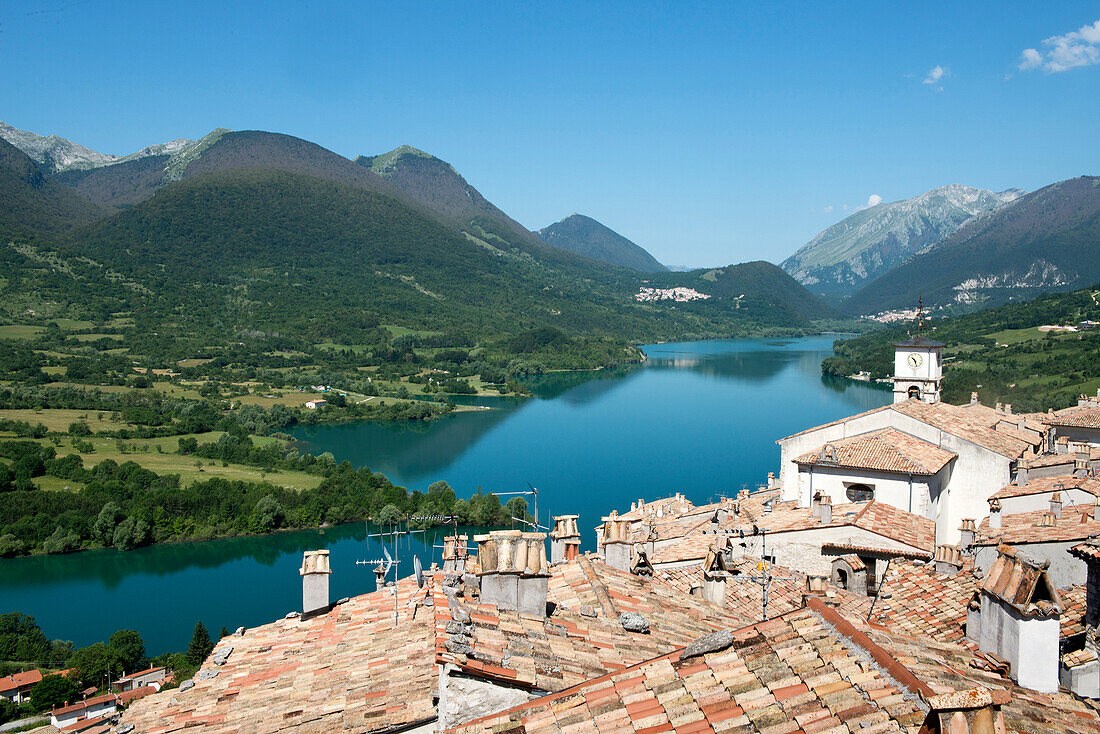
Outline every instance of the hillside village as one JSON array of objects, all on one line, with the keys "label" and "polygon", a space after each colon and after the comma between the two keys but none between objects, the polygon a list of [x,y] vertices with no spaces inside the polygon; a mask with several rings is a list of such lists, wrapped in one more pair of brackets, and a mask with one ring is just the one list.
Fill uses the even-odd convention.
[{"label": "hillside village", "polygon": [[304,607],[260,627],[241,629],[219,641],[196,675],[175,687],[145,695],[120,712],[115,705],[60,730],[125,734],[181,732],[531,732],[554,731],[707,732],[1100,732],[1100,522],[1095,515],[1100,496],[1100,395],[1056,413],[1017,415],[1010,406],[952,405],[939,401],[942,344],[921,336],[897,343],[893,404],[779,439],[782,464],[760,489],[699,506],[680,494],[614,511],[595,528],[596,552],[582,554],[578,515],[558,516],[550,533],[503,531],[447,538],[442,565],[388,584],[379,568],[377,591],[351,598],[330,600],[328,551],[306,551],[300,571]]}]

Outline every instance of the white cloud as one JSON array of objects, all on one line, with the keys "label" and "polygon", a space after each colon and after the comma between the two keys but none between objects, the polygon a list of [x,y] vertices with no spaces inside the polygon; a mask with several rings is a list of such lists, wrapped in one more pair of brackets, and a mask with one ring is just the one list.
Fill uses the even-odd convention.
[{"label": "white cloud", "polygon": [[946,70],[941,65],[937,65],[930,70],[924,79],[922,83],[928,85],[935,85],[946,75]]},{"label": "white cloud", "polygon": [[824,206],[823,212],[826,213],[830,213],[834,210],[834,206],[833,205],[829,205],[825,207]]},{"label": "white cloud", "polygon": [[863,208],[870,208],[878,205],[882,203],[882,196],[875,194],[870,195],[866,204]]},{"label": "white cloud", "polygon": [[1042,50],[1031,48],[1024,49],[1017,67],[1022,70],[1041,69],[1048,73],[1057,73],[1080,67],[1100,65],[1100,20],[1074,31],[1061,35],[1049,37],[1041,42]]}]

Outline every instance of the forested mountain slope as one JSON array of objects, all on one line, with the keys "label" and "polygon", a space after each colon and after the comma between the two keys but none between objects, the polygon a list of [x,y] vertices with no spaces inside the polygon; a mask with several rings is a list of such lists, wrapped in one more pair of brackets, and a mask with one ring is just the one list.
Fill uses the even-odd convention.
[{"label": "forested mountain slope", "polygon": [[37,238],[53,235],[75,224],[87,223],[102,215],[98,207],[88,202],[66,187],[47,178],[33,159],[6,141],[0,138],[0,238]]},{"label": "forested mountain slope", "polygon": [[592,218],[578,214],[574,214],[538,231],[538,236],[547,243],[606,263],[645,272],[661,272],[669,270],[643,248]]}]

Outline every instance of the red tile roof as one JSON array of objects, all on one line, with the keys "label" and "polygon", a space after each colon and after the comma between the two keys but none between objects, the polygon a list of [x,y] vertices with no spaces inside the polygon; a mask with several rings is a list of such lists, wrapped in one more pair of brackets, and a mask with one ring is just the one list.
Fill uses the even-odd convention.
[{"label": "red tile roof", "polygon": [[157,688],[152,685],[146,685],[118,694],[119,702],[123,705],[127,705],[133,701],[139,699],[157,692]]},{"label": "red tile roof", "polygon": [[998,557],[986,574],[981,586],[982,591],[1008,604],[1025,616],[1044,616],[1061,611],[1061,600],[1045,571],[1046,565],[1038,564],[1011,547],[1002,545],[998,547]]},{"label": "red tile roof", "polygon": [[935,474],[958,456],[954,453],[895,429],[887,428],[833,441],[793,459],[797,464],[808,465],[832,466],[928,476]]},{"label": "red tile roof", "polygon": [[895,559],[890,562],[889,571],[880,588],[880,593],[871,620],[891,630],[909,634],[925,636],[944,641],[962,641],[965,636],[967,605],[980,585],[980,579],[974,576],[972,558],[957,573],[943,574],[936,572],[934,563],[920,563]]},{"label": "red tile roof", "polygon": [[117,696],[111,692],[97,697],[89,698],[79,702],[51,710],[52,715],[57,716],[83,710],[89,707],[113,701],[117,703]]},{"label": "red tile roof", "polygon": [[1026,484],[1021,486],[1016,483],[1010,484],[995,493],[990,497],[1000,499],[1038,494],[1069,489],[1079,489],[1100,497],[1100,481],[1094,477],[1052,476],[1053,477],[1030,478]]},{"label": "red tile roof", "polygon": [[1075,427],[1100,429],[1100,407],[1091,404],[1090,406],[1072,407],[1044,417],[1043,422],[1052,426]]},{"label": "red tile roof", "polygon": [[1036,543],[1080,541],[1100,535],[1100,523],[1091,516],[1095,508],[1091,507],[1070,506],[1062,509],[1061,517],[1055,518],[1053,526],[1043,526],[1043,517],[1046,511],[1035,511],[1001,516],[1002,528],[989,528],[989,519],[985,518],[978,529],[975,545],[995,545],[1002,543],[1013,545]]},{"label": "red tile roof", "polygon": [[34,685],[41,681],[43,677],[40,671],[36,669],[22,672],[0,678],[0,692],[6,692],[13,691]]}]

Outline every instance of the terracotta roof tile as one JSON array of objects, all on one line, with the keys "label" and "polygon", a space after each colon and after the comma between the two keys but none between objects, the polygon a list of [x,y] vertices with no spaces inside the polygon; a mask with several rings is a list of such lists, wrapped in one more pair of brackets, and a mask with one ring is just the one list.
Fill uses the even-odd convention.
[{"label": "terracotta roof tile", "polygon": [[1053,426],[1075,427],[1100,429],[1100,407],[1089,405],[1090,406],[1071,407],[1044,417],[1043,422]]},{"label": "terracotta roof tile", "polygon": [[971,558],[958,573],[944,574],[936,572],[934,563],[916,563],[912,561],[893,559],[870,620],[893,630],[914,635],[921,635],[944,641],[962,641],[965,636],[967,606],[981,582],[974,574]]},{"label": "terracotta roof tile", "polygon": [[32,686],[41,681],[43,677],[40,671],[35,670],[25,671],[0,678],[0,692],[4,692],[13,691],[28,686]]},{"label": "terracotta roof tile", "polygon": [[793,459],[797,464],[867,469],[886,472],[920,475],[934,475],[958,456],[954,453],[895,429],[887,428],[833,441]]},{"label": "terracotta roof tile", "polygon": [[1100,535],[1100,523],[1093,517],[1094,507],[1064,507],[1060,517],[1054,519],[1051,526],[1042,525],[1045,511],[1035,511],[1002,516],[1000,528],[989,528],[989,518],[983,519],[974,542],[978,545],[996,545],[1000,543],[1015,545],[1034,543],[1080,541]]},{"label": "terracotta roof tile", "polygon": [[993,494],[991,498],[1001,499],[1045,493],[1069,489],[1080,489],[1100,498],[1100,480],[1093,477],[1053,476],[1049,477],[1030,478],[1026,484],[1021,486],[1016,483],[1010,484]]}]

